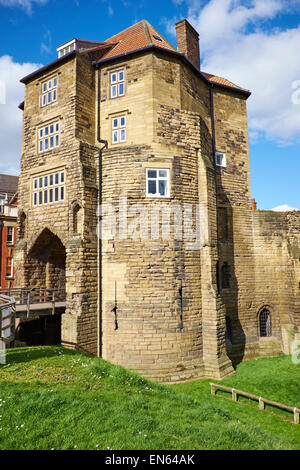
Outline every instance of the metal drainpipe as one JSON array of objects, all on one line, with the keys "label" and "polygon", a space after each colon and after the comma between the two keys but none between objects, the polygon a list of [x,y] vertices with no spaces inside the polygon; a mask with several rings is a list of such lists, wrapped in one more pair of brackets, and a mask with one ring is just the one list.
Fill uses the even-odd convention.
[{"label": "metal drainpipe", "polygon": [[99,167],[98,190],[99,197],[98,198],[98,205],[100,212],[98,215],[100,224],[99,222],[98,241],[98,274],[99,282],[98,280],[99,300],[98,298],[99,305],[99,309],[98,313],[99,317],[99,334],[98,340],[99,342],[99,356],[102,357],[102,235],[101,231],[102,229],[101,224],[102,212],[101,214],[102,200],[102,153],[103,149],[108,147],[108,141],[101,139],[100,124],[100,117],[101,85],[101,74],[99,66],[96,66],[98,71],[98,87],[97,110],[97,141],[103,145],[103,147],[99,148],[98,161]]},{"label": "metal drainpipe", "polygon": [[[214,99],[213,92],[214,86],[215,85],[211,84],[210,89],[210,101],[211,115],[212,137],[213,156],[214,170],[215,189],[216,197],[216,218],[217,242],[217,246],[218,264],[216,265],[219,265],[219,234],[218,213],[218,190],[217,177],[216,156],[215,158],[216,150],[216,142],[215,127],[214,106]],[[218,272],[217,275],[217,279],[219,275],[219,273]]]},{"label": "metal drainpipe", "polygon": [[1,287],[2,270],[3,255],[2,248],[3,230],[3,222],[4,221],[0,220],[0,289],[2,286]]}]

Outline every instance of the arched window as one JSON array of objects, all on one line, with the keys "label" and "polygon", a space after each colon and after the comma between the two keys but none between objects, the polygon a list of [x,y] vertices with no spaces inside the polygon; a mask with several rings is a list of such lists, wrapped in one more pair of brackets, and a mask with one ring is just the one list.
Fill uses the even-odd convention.
[{"label": "arched window", "polygon": [[82,226],[83,222],[82,218],[83,216],[83,212],[82,207],[78,204],[76,203],[73,207],[73,233],[76,234],[80,234],[82,231]]},{"label": "arched window", "polygon": [[226,289],[230,287],[230,270],[229,266],[226,261],[222,266],[221,273],[221,287],[222,289]]},{"label": "arched window", "polygon": [[260,337],[271,337],[272,335],[271,315],[268,309],[264,308],[260,313],[259,317]]}]

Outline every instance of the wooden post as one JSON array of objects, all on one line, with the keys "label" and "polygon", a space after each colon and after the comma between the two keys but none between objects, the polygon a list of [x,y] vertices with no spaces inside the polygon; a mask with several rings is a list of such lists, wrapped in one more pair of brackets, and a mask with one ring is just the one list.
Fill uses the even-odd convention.
[{"label": "wooden post", "polygon": [[212,395],[216,395],[216,391],[215,387],[213,383],[209,384],[211,385],[211,393]]},{"label": "wooden post", "polygon": [[52,293],[52,315],[56,314],[55,313],[55,290],[53,290]]},{"label": "wooden post", "polygon": [[29,318],[30,314],[30,291],[27,293],[27,318]]},{"label": "wooden post", "polygon": [[238,401],[238,397],[237,393],[233,387],[232,392],[232,400],[236,402]]},{"label": "wooden post", "polygon": [[300,424],[299,413],[300,415],[299,410],[296,409],[298,408],[294,408],[294,423],[296,424]]},{"label": "wooden post", "polygon": [[11,327],[12,343],[12,347],[14,347],[15,341],[15,328],[16,316],[15,305],[12,305],[11,310]]},{"label": "wooden post", "polygon": [[263,397],[259,397],[259,409],[261,410],[265,410],[265,403],[263,399],[261,398]]}]

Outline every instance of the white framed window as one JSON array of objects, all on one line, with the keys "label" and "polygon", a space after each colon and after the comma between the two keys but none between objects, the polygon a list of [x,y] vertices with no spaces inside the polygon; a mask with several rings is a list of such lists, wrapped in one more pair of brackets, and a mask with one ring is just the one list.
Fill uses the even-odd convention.
[{"label": "white framed window", "polygon": [[11,246],[12,245],[14,244],[14,227],[7,227],[7,245]]},{"label": "white framed window", "polygon": [[126,142],[127,135],[126,130],[126,117],[124,116],[119,116],[121,117],[116,117],[112,119],[112,144],[122,143]]},{"label": "white framed window", "polygon": [[8,279],[12,279],[14,276],[14,261],[12,257],[8,257],[6,260],[6,276],[4,276]]},{"label": "white framed window", "polygon": [[42,88],[41,103],[41,107],[44,107],[49,105],[57,101],[57,76],[54,77],[46,81],[42,82]]},{"label": "white framed window", "polygon": [[216,165],[220,167],[226,167],[226,154],[221,152],[217,152],[216,151],[215,156]]},{"label": "white framed window", "polygon": [[56,203],[63,202],[65,199],[65,171],[60,171],[54,173],[34,178],[33,181],[33,192],[32,203],[34,207],[39,206]]},{"label": "white framed window", "polygon": [[38,133],[38,152],[40,153],[48,151],[53,149],[59,147],[60,141],[60,126],[59,122],[55,122],[43,127],[39,128]]},{"label": "white framed window", "polygon": [[146,193],[147,197],[170,197],[170,169],[148,168],[146,170]]},{"label": "white framed window", "polygon": [[110,77],[110,91],[111,89],[110,98],[115,98],[126,95],[125,94],[125,74],[124,70],[118,70],[120,71],[111,72]]},{"label": "white framed window", "polygon": [[75,42],[71,44],[70,45],[63,48],[58,51],[58,57],[60,58],[71,52],[75,50]]}]

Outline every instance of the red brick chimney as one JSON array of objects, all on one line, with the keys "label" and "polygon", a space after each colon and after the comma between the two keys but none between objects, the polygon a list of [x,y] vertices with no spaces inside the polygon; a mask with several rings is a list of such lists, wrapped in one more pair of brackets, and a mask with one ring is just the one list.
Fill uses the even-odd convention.
[{"label": "red brick chimney", "polygon": [[257,203],[255,199],[251,199],[252,209],[254,211],[258,210],[257,209]]},{"label": "red brick chimney", "polygon": [[199,39],[199,35],[197,32],[186,19],[184,19],[176,23],[177,45],[177,50],[182,53],[186,55],[186,56],[193,64],[196,68],[200,70],[200,56]]}]

